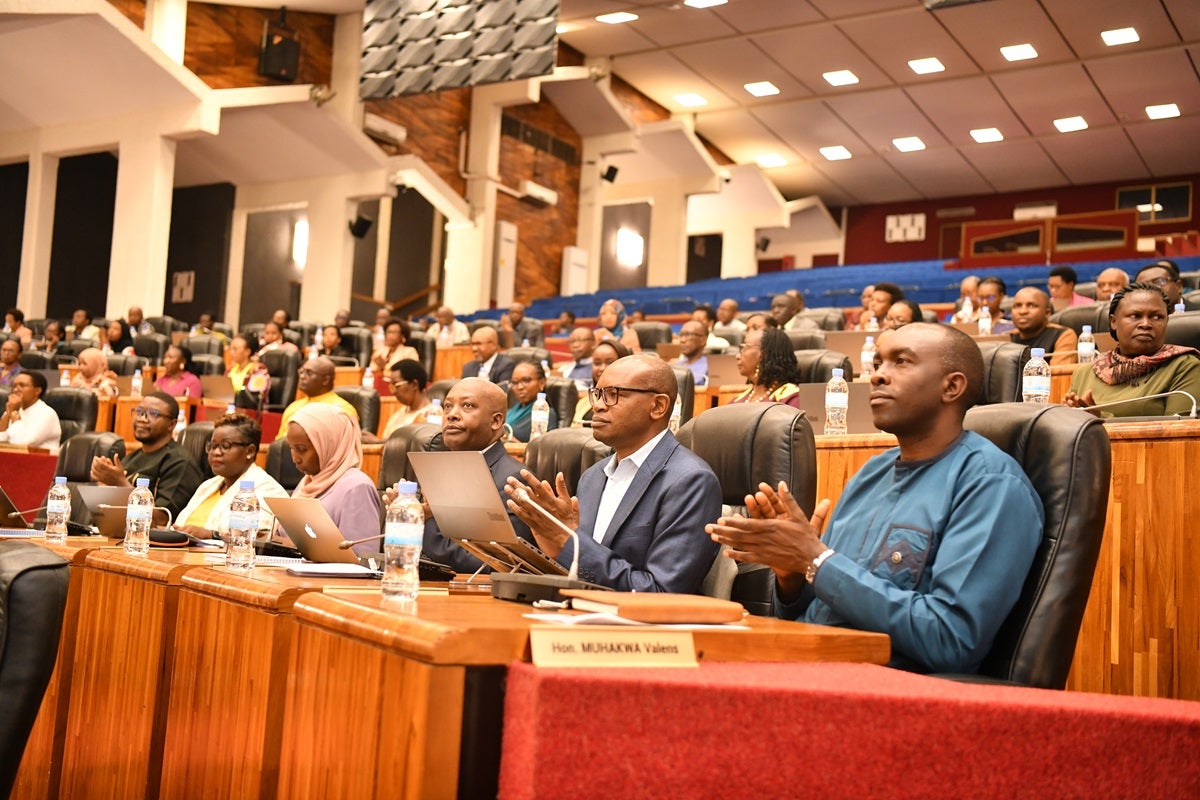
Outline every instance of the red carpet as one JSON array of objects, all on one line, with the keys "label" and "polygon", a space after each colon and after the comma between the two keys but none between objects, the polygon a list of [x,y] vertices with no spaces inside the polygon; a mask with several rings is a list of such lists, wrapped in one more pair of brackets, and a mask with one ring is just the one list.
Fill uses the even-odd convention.
[{"label": "red carpet", "polygon": [[558,670],[517,663],[510,668],[506,700],[500,796],[504,798],[821,798],[1061,798],[1200,797],[1200,703],[961,684],[865,664],[705,664],[698,669]]}]

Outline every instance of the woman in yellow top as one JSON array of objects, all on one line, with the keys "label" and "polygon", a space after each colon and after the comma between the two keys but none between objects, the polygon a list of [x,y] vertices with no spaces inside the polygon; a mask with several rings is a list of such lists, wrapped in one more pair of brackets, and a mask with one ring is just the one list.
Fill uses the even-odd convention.
[{"label": "woman in yellow top", "polygon": [[[382,439],[387,439],[400,427],[425,422],[427,413],[433,402],[424,394],[429,384],[427,372],[418,360],[406,359],[395,363],[390,373],[390,390],[399,402],[399,406],[389,419],[382,435]],[[381,440],[369,432],[363,431],[362,436],[364,442],[375,442]]]},{"label": "woman in yellow top", "polygon": [[371,363],[376,390],[382,395],[388,390],[391,379],[391,373],[397,363],[403,360],[420,361],[420,356],[416,349],[406,344],[409,333],[409,326],[399,318],[388,318],[384,326],[384,343],[373,351]]},{"label": "woman in yellow top", "polygon": [[230,365],[227,372],[235,393],[235,402],[238,407],[257,408],[260,396],[265,394],[269,386],[269,375],[265,365],[251,359],[252,353],[249,341],[245,336],[239,335],[233,338],[228,347],[230,358]]},{"label": "woman in yellow top", "polygon": [[798,374],[799,370],[789,337],[780,329],[767,329],[760,331],[749,331],[745,336],[737,361],[740,373],[751,383],[750,387],[730,402],[735,403],[758,402],[780,402],[799,408]]}]

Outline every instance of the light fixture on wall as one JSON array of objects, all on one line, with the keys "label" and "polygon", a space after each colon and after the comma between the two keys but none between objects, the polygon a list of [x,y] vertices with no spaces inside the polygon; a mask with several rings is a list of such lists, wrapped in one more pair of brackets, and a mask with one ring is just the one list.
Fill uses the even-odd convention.
[{"label": "light fixture on wall", "polygon": [[634,230],[627,228],[620,228],[617,233],[617,245],[616,252],[618,265],[632,269],[639,267],[643,264],[645,244],[644,238]]},{"label": "light fixture on wall", "polygon": [[306,218],[301,218],[296,221],[293,229],[292,258],[293,261],[299,269],[303,270],[306,266],[309,241],[309,224]]}]

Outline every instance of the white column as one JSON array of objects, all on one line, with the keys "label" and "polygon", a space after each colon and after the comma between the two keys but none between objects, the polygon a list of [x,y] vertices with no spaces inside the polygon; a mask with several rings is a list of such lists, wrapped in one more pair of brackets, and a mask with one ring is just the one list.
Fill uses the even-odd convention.
[{"label": "white column", "polygon": [[722,246],[721,277],[739,277],[757,275],[757,231],[752,224],[738,219],[744,224],[731,224],[722,229]]},{"label": "white column", "polygon": [[361,11],[338,15],[335,20],[331,83],[331,87],[337,93],[328,104],[341,118],[357,128],[361,127],[363,108],[358,96],[363,27],[363,17]]},{"label": "white column", "polygon": [[17,306],[22,309],[28,318],[39,318],[45,316],[49,286],[50,262],[55,210],[59,158],[34,151],[30,156],[17,301]]},{"label": "white column", "polygon": [[650,234],[647,244],[648,253],[647,286],[665,286],[686,283],[687,247],[687,196],[678,185],[672,185],[655,192],[652,199]]},{"label": "white column", "polygon": [[155,44],[170,58],[177,63],[183,64],[186,32],[187,0],[147,0],[146,7],[145,29]]},{"label": "white column", "polygon": [[348,199],[343,187],[334,181],[327,190],[310,193],[308,199],[309,246],[300,299],[300,319],[311,320],[331,319],[337,308],[348,303],[351,291],[353,272],[353,238],[348,229],[348,222],[353,219],[357,203]]},{"label": "white column", "polygon": [[141,305],[147,316],[161,315],[166,285],[166,267],[171,218],[176,142],[151,133],[125,139],[120,142],[106,317],[123,316],[130,305]]}]

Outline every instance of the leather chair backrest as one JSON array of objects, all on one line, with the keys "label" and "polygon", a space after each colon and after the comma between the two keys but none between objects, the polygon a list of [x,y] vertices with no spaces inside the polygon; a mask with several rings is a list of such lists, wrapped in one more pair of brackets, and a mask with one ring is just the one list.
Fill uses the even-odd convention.
[{"label": "leather chair backrest", "polygon": [[640,346],[644,351],[655,352],[657,344],[672,342],[672,330],[668,323],[660,321],[644,321],[632,323],[631,327],[637,334]]},{"label": "leather chair backrest", "polygon": [[803,330],[787,330],[785,333],[791,342],[792,349],[797,351],[802,350],[824,350],[826,347],[826,340],[823,332],[819,331]]},{"label": "leather chair backrest", "polygon": [[468,323],[467,324],[468,329],[472,334],[481,327],[491,327],[495,329],[499,332],[500,328],[500,323],[498,319],[494,319],[480,318]]},{"label": "leather chair backrest", "polygon": [[844,377],[848,380],[853,376],[852,363],[849,357],[841,352],[823,349],[814,349],[810,350],[797,350],[794,354],[796,358],[801,378],[801,383],[827,383],[832,376],[832,370],[836,368],[842,369]]},{"label": "leather chair backrest", "polygon": [[10,386],[0,386],[0,408],[4,407],[7,402],[9,396],[11,392]]},{"label": "leather chair backrest", "polygon": [[207,353],[200,353],[194,355],[192,360],[189,365],[189,370],[195,374],[200,375],[223,375],[225,372],[225,362],[223,357],[219,355]]},{"label": "leather chair backrest", "polygon": [[716,327],[713,331],[713,335],[727,340],[732,348],[740,348],[745,338],[745,330],[737,328]]},{"label": "leather chair backrest", "polygon": [[940,322],[937,312],[929,309],[922,308],[921,312],[922,314],[922,321],[927,323],[936,324]]},{"label": "leather chair backrest", "polygon": [[428,375],[432,376],[436,357],[436,339],[423,331],[411,330],[406,343],[418,350],[419,358]]},{"label": "leather chair backrest", "polygon": [[814,320],[822,330],[833,331],[845,330],[845,314],[843,309],[834,307],[820,307],[818,308],[806,308],[799,312],[801,316]]},{"label": "leather chair backrest", "polygon": [[965,427],[989,439],[1019,462],[1042,500],[1045,518],[1043,537],[1018,601],[1005,621],[981,667],[980,675],[1033,687],[1061,689],[1065,685],[1090,590],[1103,536],[1110,484],[1111,448],[1103,423],[1088,413],[1060,405],[1006,404],[973,408],[966,416]]},{"label": "leather chair backrest", "polygon": [[286,327],[282,332],[283,339],[299,347],[304,347],[311,342],[304,342],[301,337],[301,333]]},{"label": "leather chair backrest", "polygon": [[1022,380],[1022,371],[1030,356],[1030,347],[1013,342],[977,341],[983,358],[984,368],[984,385],[982,395],[978,402],[981,405],[987,404],[1017,402],[1021,400]]},{"label": "leather chair backrest", "polygon": [[1181,299],[1185,306],[1185,311],[1191,311],[1200,310],[1200,291],[1191,291],[1183,294]]},{"label": "leather chair backrest", "polygon": [[300,346],[307,347],[313,343],[314,335],[317,335],[321,328],[321,324],[317,322],[307,321],[293,321],[288,323],[288,329],[296,332],[300,337]]},{"label": "leather chair backrest", "polygon": [[511,347],[503,353],[517,363],[529,363],[540,364],[544,362],[552,367],[553,363],[551,355],[548,349],[540,347]]},{"label": "leather chair backrest", "polygon": [[46,352],[26,349],[19,356],[18,362],[23,369],[34,370],[39,370],[54,369],[56,365],[54,354]]},{"label": "leather chair backrest", "polygon": [[1097,285],[1095,281],[1089,282],[1080,282],[1076,283],[1074,291],[1078,294],[1095,300],[1097,292]]},{"label": "leather chair backrest", "polygon": [[25,321],[25,325],[30,328],[35,337],[41,337],[44,333],[45,327],[48,321],[47,319],[27,319]]},{"label": "leather chair backrest", "polygon": [[340,329],[343,345],[352,352],[359,361],[360,366],[364,366],[370,363],[373,346],[373,335],[371,329],[359,327],[345,327]]},{"label": "leather chair backrest", "polygon": [[108,369],[119,376],[132,376],[141,365],[141,361],[137,356],[129,355],[118,355],[108,355]]},{"label": "leather chair backrest", "polygon": [[382,490],[387,488],[402,480],[417,480],[409,465],[407,454],[414,451],[423,452],[433,450],[444,450],[441,441],[441,426],[428,423],[418,423],[397,428],[383,444],[377,487]]},{"label": "leather chair backrest", "polygon": [[[144,320],[154,328],[155,333],[166,335],[169,340],[170,334],[174,331],[179,330],[180,324],[176,318],[168,315],[162,316],[148,317]],[[187,329],[185,325],[184,330]]]},{"label": "leather chair backrest", "polygon": [[[548,377],[546,383],[545,391],[547,401],[556,414],[558,428],[570,426],[572,421],[579,398],[578,389],[574,381],[558,377]],[[516,403],[516,397],[511,388],[507,388],[509,407]]]},{"label": "leather chair backrest", "polygon": [[281,411],[295,399],[298,382],[298,373],[300,362],[299,351],[279,349],[275,349],[262,354],[260,361],[267,367],[270,377],[269,396],[265,404],[266,410]]},{"label": "leather chair backrest", "polygon": [[170,336],[157,332],[152,334],[139,335],[134,338],[134,351],[137,356],[146,359],[150,365],[159,366],[170,343]]},{"label": "leather chair backrest", "polygon": [[[1181,282],[1186,294],[1188,290],[1195,290],[1200,289],[1200,271],[1184,271],[1180,273]],[[31,321],[27,320],[25,324],[33,328]],[[41,332],[34,328],[35,335]]]},{"label": "leather chair backrest", "polygon": [[84,483],[91,482],[91,467],[93,459],[99,455],[111,459],[115,456],[124,457],[126,452],[124,440],[117,433],[107,432],[85,431],[65,440],[60,448],[54,475],[67,477],[68,482]]},{"label": "leather chair backrest", "polygon": [[265,471],[290,493],[295,489],[304,476],[294,464],[286,438],[272,442],[268,448]]},{"label": "leather chair backrest", "polygon": [[219,356],[223,356],[225,347],[224,343],[219,337],[208,335],[195,335],[187,338],[185,345],[192,351],[193,355],[208,354]]},{"label": "leather chair backrest", "polygon": [[1200,349],[1200,312],[1192,311],[1186,311],[1182,313],[1174,313],[1169,316],[1167,326],[1165,339],[1166,343],[1191,347]]},{"label": "leather chair backrest", "polygon": [[356,357],[350,356],[327,356],[336,366],[357,367],[363,366]]},{"label": "leather chair backrest", "polygon": [[0,640],[3,644],[3,656],[0,660],[0,697],[4,697],[4,713],[0,715],[0,796],[7,797],[12,790],[27,742],[55,666],[68,592],[69,570],[67,561],[44,547],[28,542],[0,542]]},{"label": "leather chair backrest", "polygon": [[214,322],[212,325],[212,330],[217,333],[223,334],[227,340],[233,338],[234,334],[234,330],[233,326],[222,322]]},{"label": "leather chair backrest", "polygon": [[444,379],[431,383],[426,390],[426,396],[431,399],[444,400],[449,391],[460,379],[452,378],[450,379]]},{"label": "leather chair backrest", "polygon": [[98,347],[98,342],[93,339],[78,338],[66,343],[68,352],[77,358],[82,351],[89,348],[94,348]]},{"label": "leather chair backrest", "polygon": [[334,391],[337,395],[351,404],[355,409],[359,417],[360,429],[374,434],[379,428],[381,409],[381,402],[379,394],[374,388],[367,388],[362,386],[349,385],[345,386],[335,386]]},{"label": "leather chair backrest", "polygon": [[43,399],[58,415],[62,432],[60,441],[65,441],[69,438],[85,431],[93,431],[96,426],[99,404],[97,396],[91,391],[87,389],[68,387],[52,387],[47,390]]},{"label": "leather chair backrest", "polygon": [[1082,325],[1091,325],[1093,333],[1106,332],[1110,331],[1108,307],[1108,303],[1094,303],[1087,305],[1071,306],[1050,315],[1050,321],[1072,329],[1078,334],[1082,329]]},{"label": "leather chair backrest", "polygon": [[205,449],[213,435],[214,423],[210,421],[201,421],[189,424],[182,433],[179,440],[180,444],[189,454],[199,467],[205,479],[213,477],[207,454]]},{"label": "leather chair backrest", "polygon": [[242,334],[248,338],[251,350],[255,350],[259,347],[257,343],[261,341],[262,334],[265,327],[265,323],[250,323],[242,327]]},{"label": "leather chair backrest", "polygon": [[671,368],[675,375],[677,383],[677,395],[680,406],[680,425],[691,419],[694,406],[695,384],[695,377],[690,368],[681,365],[671,364]]},{"label": "leather chair backrest", "polygon": [[524,460],[526,467],[538,477],[553,483],[555,476],[561,472],[572,496],[576,491],[580,477],[586,470],[612,453],[612,448],[595,439],[590,428],[571,428],[567,427],[550,431],[546,434],[531,441],[526,449]]}]

